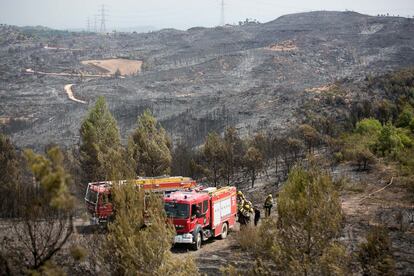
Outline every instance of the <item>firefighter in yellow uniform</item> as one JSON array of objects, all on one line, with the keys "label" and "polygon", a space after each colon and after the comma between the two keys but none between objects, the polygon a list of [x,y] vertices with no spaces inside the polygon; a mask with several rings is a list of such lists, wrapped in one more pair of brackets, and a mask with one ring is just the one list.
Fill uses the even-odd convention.
[{"label": "firefighter in yellow uniform", "polygon": [[238,217],[238,220],[241,225],[245,225],[249,223],[250,221],[250,216],[253,212],[253,208],[252,203],[245,198],[244,194],[240,191],[238,191],[237,194]]},{"label": "firefighter in yellow uniform", "polygon": [[250,223],[251,214],[254,212],[250,202],[246,201],[243,207],[240,212],[241,216],[239,218],[239,223],[242,225],[246,225]]},{"label": "firefighter in yellow uniform", "polygon": [[237,194],[237,205],[239,210],[242,209],[243,206],[245,201],[246,201],[244,194],[240,191],[238,191]]},{"label": "firefighter in yellow uniform", "polygon": [[271,213],[271,209],[273,206],[273,202],[274,204],[272,194],[269,194],[266,199],[264,204],[265,212],[265,217],[269,217]]}]

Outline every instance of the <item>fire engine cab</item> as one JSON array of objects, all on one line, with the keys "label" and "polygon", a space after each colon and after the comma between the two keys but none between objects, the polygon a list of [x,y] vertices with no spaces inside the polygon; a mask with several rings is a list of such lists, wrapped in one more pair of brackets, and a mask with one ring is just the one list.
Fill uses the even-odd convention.
[{"label": "fire engine cab", "polygon": [[236,220],[237,210],[236,187],[224,187],[219,189],[213,188],[207,188],[202,190],[182,191],[173,192],[164,197],[164,205],[167,216],[174,224],[177,234],[174,239],[174,243],[178,243],[190,244],[194,250],[198,250],[201,246],[201,242],[213,237],[227,238],[228,230],[234,227]]},{"label": "fire engine cab", "polygon": [[[105,223],[110,219],[113,213],[113,208],[111,196],[111,186],[116,183],[122,184],[126,183],[125,179],[117,182],[111,181],[96,182],[90,183],[88,185],[85,197],[86,206],[89,212],[92,216],[91,222],[94,224]],[[140,178],[133,180],[134,185],[136,185],[137,189],[142,189],[145,191],[150,191],[162,193],[165,195],[171,192],[179,190],[184,190],[196,187],[196,181],[192,180],[191,178],[178,176],[179,177],[164,177]]]}]

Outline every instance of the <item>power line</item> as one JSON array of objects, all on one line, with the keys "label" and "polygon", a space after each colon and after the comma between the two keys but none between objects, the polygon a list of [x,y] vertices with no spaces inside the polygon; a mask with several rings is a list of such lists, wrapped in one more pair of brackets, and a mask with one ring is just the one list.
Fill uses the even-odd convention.
[{"label": "power line", "polygon": [[89,32],[91,31],[90,19],[88,16],[87,20],[87,24],[86,31]]},{"label": "power line", "polygon": [[96,34],[97,30],[97,16],[99,15],[94,15],[94,31]]},{"label": "power line", "polygon": [[225,24],[225,10],[224,6],[225,8],[224,0],[221,0],[221,11],[220,22],[220,26],[224,26]]},{"label": "power line", "polygon": [[106,17],[105,9],[105,5],[102,5],[100,10],[101,22],[100,27],[100,31],[101,33],[105,33],[106,31],[106,20],[105,15]]}]

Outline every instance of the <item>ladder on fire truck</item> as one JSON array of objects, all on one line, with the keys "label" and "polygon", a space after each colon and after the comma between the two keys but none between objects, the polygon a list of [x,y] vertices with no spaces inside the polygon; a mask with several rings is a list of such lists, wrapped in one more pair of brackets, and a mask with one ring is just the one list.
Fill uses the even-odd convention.
[{"label": "ladder on fire truck", "polygon": [[[140,177],[130,181],[140,189],[147,190],[155,191],[159,192],[168,191],[179,189],[179,190],[184,189],[195,188],[197,184],[195,183],[197,182],[188,177],[175,176],[173,177],[161,177]],[[95,186],[98,190],[102,190],[109,189],[114,184],[126,184],[128,180],[122,180],[120,181],[105,181],[89,183],[89,188]]]},{"label": "ladder on fire truck", "polygon": [[151,190],[160,191],[176,189],[181,189],[194,188],[197,182],[188,177],[148,177],[146,178],[139,178],[134,180],[134,184],[138,185],[141,188],[145,190]]}]

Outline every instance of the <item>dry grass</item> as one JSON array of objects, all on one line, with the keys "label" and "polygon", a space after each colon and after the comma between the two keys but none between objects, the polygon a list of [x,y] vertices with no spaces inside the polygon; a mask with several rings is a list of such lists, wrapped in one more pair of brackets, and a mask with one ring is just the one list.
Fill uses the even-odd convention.
[{"label": "dry grass", "polygon": [[248,225],[250,226],[243,227],[241,228],[239,233],[235,236],[236,242],[240,247],[243,251],[247,251],[252,254],[257,256],[260,252],[262,249],[263,239],[261,236],[261,232],[259,228],[260,227],[256,227]]}]

